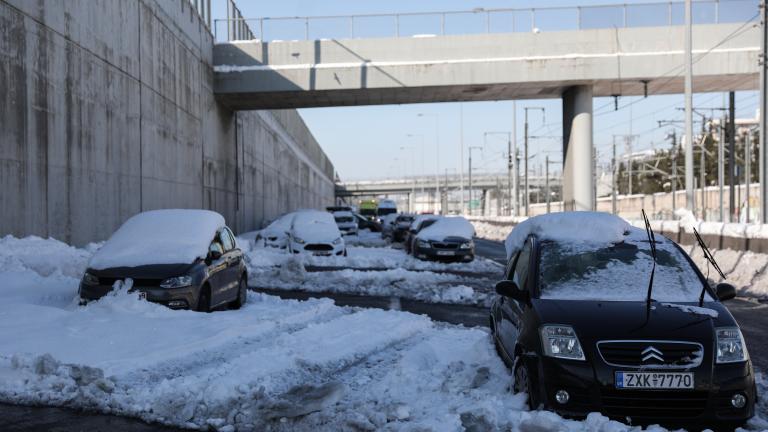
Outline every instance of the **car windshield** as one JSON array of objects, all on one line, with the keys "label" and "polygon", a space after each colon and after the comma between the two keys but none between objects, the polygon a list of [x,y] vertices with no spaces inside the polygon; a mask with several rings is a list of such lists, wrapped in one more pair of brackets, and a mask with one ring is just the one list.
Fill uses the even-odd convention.
[{"label": "car windshield", "polygon": [[[577,300],[630,301],[645,300],[653,262],[648,240],[635,233],[623,242],[612,244],[578,243],[546,241],[541,243],[539,282],[540,299]],[[697,302],[702,289],[702,282],[682,252],[665,238],[657,237],[657,265],[654,278],[652,297],[656,301]],[[708,295],[704,300],[711,301],[712,297]]]},{"label": "car windshield", "polygon": [[335,217],[335,221],[338,223],[346,223],[353,222],[353,217],[351,216],[342,216],[338,217]]},{"label": "car windshield", "polygon": [[397,222],[400,223],[408,223],[413,222],[414,217],[412,216],[400,216],[397,218]]},{"label": "car windshield", "polygon": [[377,211],[379,216],[382,216],[395,213],[397,212],[397,209],[395,208],[378,208]]}]

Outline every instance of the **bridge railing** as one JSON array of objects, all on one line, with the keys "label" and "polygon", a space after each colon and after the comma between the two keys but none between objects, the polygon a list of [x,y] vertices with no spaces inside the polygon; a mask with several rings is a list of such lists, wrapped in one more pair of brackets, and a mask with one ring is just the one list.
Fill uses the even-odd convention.
[{"label": "bridge railing", "polygon": [[[217,41],[256,39],[264,41],[392,37],[426,37],[430,36],[487,33],[530,32],[680,25],[684,24],[684,1],[679,1],[558,7],[487,9],[479,8],[461,11],[420,12],[380,14],[311,16],[245,18],[240,14],[214,20],[214,33]],[[692,3],[693,24],[735,23],[756,20],[759,14],[759,0],[699,0]],[[249,29],[246,31],[231,32],[232,27]]]}]

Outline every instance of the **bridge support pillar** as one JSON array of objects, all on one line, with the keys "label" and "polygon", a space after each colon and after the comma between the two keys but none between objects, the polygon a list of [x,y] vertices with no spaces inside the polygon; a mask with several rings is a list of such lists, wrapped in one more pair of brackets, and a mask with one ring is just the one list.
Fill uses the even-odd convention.
[{"label": "bridge support pillar", "polygon": [[591,85],[579,85],[568,88],[563,94],[563,170],[562,187],[564,211],[583,211],[594,210],[594,191],[592,185],[592,180],[594,175],[593,152],[593,89]]}]

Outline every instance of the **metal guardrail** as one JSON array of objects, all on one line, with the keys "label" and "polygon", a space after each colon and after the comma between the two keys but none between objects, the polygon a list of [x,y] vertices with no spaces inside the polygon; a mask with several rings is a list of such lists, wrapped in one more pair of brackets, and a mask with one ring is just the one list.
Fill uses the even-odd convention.
[{"label": "metal guardrail", "polygon": [[209,30],[211,30],[212,19],[211,10],[211,0],[188,0],[191,6],[196,10],[198,14],[206,25]]},{"label": "metal guardrail", "polygon": [[[682,24],[684,20],[684,1],[679,1],[558,7],[486,9],[478,8],[472,10],[458,11],[349,15],[245,18],[237,11],[226,19],[214,19],[214,37],[219,41],[219,24],[226,23],[226,40],[258,39],[264,41],[273,40],[305,40],[371,37],[403,37],[483,33],[574,30],[675,25]],[[760,0],[699,0],[693,2],[694,24],[709,24],[743,22],[756,19]],[[250,29],[249,24],[254,24],[258,31],[258,38]],[[462,30],[455,31],[456,26]]]}]

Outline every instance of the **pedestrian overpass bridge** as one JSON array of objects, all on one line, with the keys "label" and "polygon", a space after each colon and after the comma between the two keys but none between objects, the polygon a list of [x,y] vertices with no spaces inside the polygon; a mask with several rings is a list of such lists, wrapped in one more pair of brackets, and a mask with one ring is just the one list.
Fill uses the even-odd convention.
[{"label": "pedestrian overpass bridge", "polygon": [[[214,89],[218,99],[234,109],[245,110],[440,102],[559,98],[563,99],[563,194],[567,209],[592,209],[593,97],[671,94],[683,92],[685,27],[680,24],[648,27],[632,27],[455,35],[424,35],[420,37],[325,39],[284,41],[242,40],[218,44],[214,48]],[[693,25],[693,88],[695,92],[715,92],[758,89],[760,39],[759,28],[749,21],[743,22],[699,24]]]}]

